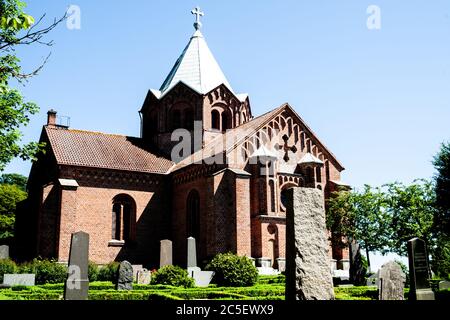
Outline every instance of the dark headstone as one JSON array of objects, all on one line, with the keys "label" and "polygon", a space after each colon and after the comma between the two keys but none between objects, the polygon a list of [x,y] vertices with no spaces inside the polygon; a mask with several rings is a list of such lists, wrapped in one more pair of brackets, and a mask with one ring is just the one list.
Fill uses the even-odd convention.
[{"label": "dark headstone", "polygon": [[378,284],[379,296],[379,300],[404,300],[404,283],[406,278],[399,264],[393,261],[383,264],[379,272],[379,280]]},{"label": "dark headstone", "polygon": [[193,267],[197,267],[197,256],[196,245],[196,241],[193,237],[189,237],[187,240],[187,266],[188,268]]},{"label": "dark headstone", "polygon": [[428,260],[428,255],[425,242],[418,238],[414,238],[408,241],[409,274],[410,278],[410,287],[409,300],[434,300],[434,293],[431,289],[429,281],[430,277],[429,265]]},{"label": "dark headstone", "polygon": [[364,267],[360,248],[359,243],[355,242],[351,242],[349,248],[350,246],[350,271],[349,269],[350,282],[355,285],[364,285],[365,281],[366,272]]},{"label": "dark headstone", "polygon": [[3,246],[0,246],[0,260],[5,259],[9,259],[9,246],[5,245],[1,245]]},{"label": "dark headstone", "polygon": [[286,300],[334,300],[334,294],[333,284],[330,266],[330,258],[328,254],[329,250],[327,232],[325,221],[325,213],[323,192],[317,189],[307,188],[292,188],[287,191],[286,236]]},{"label": "dark headstone", "polygon": [[172,241],[168,240],[161,240],[160,243],[160,268],[168,265],[172,265]]},{"label": "dark headstone", "polygon": [[131,264],[127,261],[122,261],[120,264],[118,271],[117,286],[117,290],[132,290],[133,278],[133,269]]},{"label": "dark headstone", "polygon": [[68,277],[65,284],[64,297],[65,300],[87,300],[88,298],[89,281],[88,276],[89,243],[89,234],[82,232],[78,232],[72,234],[69,258]]}]

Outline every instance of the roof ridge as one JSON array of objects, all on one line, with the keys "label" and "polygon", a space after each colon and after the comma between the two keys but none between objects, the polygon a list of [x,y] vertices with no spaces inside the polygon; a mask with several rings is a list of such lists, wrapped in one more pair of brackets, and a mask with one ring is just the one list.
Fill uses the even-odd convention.
[{"label": "roof ridge", "polygon": [[140,138],[138,137],[131,136],[120,134],[108,133],[97,131],[86,130],[80,129],[69,129],[71,128],[65,129],[54,128],[47,126],[44,127],[48,130],[66,131],[65,132],[77,133],[92,134],[99,135],[112,136],[123,137],[136,138]]}]

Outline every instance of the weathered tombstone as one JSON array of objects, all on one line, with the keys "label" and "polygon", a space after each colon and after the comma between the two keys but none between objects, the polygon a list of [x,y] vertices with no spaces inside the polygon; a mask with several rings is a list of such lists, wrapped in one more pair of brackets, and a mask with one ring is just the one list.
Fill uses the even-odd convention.
[{"label": "weathered tombstone", "polygon": [[281,272],[285,272],[286,266],[286,262],[285,258],[277,258],[276,261],[277,261],[278,271]]},{"label": "weathered tombstone", "polygon": [[364,267],[363,263],[359,244],[354,241],[350,243],[350,268],[349,270],[350,282],[355,285],[362,285],[364,284],[365,276]]},{"label": "weathered tombstone", "polygon": [[434,293],[430,287],[429,280],[430,276],[429,272],[428,255],[426,248],[425,242],[418,238],[414,238],[408,241],[409,274],[410,276],[410,287],[409,300],[435,300]]},{"label": "weathered tombstone", "polygon": [[120,264],[118,271],[117,284],[116,290],[132,290],[133,276],[133,269],[131,264],[127,261],[122,261]]},{"label": "weathered tombstone", "polygon": [[137,283],[140,284],[145,285],[149,285],[151,282],[151,272],[146,269],[142,269],[137,272]]},{"label": "weathered tombstone", "polygon": [[197,287],[208,287],[214,275],[214,271],[203,271],[198,267],[189,267],[188,270],[188,275],[194,279],[196,288]]},{"label": "weathered tombstone", "polygon": [[379,279],[378,286],[379,300],[404,300],[404,284],[406,277],[401,268],[399,264],[391,260],[390,262],[383,264],[379,271]]},{"label": "weathered tombstone", "polygon": [[82,232],[78,232],[72,234],[69,258],[68,277],[65,284],[64,295],[64,300],[87,300],[88,298],[89,281],[88,276],[89,243],[89,234]]},{"label": "weathered tombstone", "polygon": [[3,246],[0,246],[0,260],[5,259],[9,259],[9,246],[5,245],[1,245]]},{"label": "weathered tombstone", "polygon": [[17,285],[28,286],[34,286],[35,284],[35,274],[4,274],[3,283],[6,287],[19,286]]},{"label": "weathered tombstone", "polygon": [[143,265],[132,265],[133,273],[133,279],[136,280],[137,280],[137,276],[139,271],[144,270]]},{"label": "weathered tombstone", "polygon": [[160,243],[160,268],[168,265],[172,265],[172,241],[170,240],[161,240]]},{"label": "weathered tombstone", "polygon": [[286,237],[286,300],[333,300],[334,296],[333,283],[330,268],[330,261],[326,226],[325,221],[325,213],[323,192],[317,189],[307,188],[291,188],[287,192]]},{"label": "weathered tombstone", "polygon": [[197,267],[197,256],[196,245],[196,241],[193,237],[189,237],[187,240],[187,266],[188,268],[193,267]]}]

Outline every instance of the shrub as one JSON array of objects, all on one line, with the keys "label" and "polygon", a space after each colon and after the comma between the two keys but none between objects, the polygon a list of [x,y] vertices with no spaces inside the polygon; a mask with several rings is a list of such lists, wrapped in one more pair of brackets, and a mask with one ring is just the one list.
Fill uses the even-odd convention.
[{"label": "shrub", "polygon": [[194,280],[188,276],[187,271],[177,266],[173,266],[169,265],[170,266],[165,266],[161,268],[155,273],[152,275],[152,279],[151,283],[154,284],[169,285],[178,287],[182,287],[189,288],[194,286]]},{"label": "shrub", "polygon": [[3,275],[6,274],[12,274],[17,272],[17,267],[14,261],[13,261],[9,259],[2,259],[4,260],[0,260],[0,283],[3,283]]},{"label": "shrub", "polygon": [[88,276],[89,282],[92,282],[97,281],[99,273],[99,271],[98,267],[95,263],[91,262],[89,262],[88,269]]},{"label": "shrub", "polygon": [[213,282],[221,286],[230,286],[234,287],[251,286],[257,282],[258,278],[258,271],[249,258],[245,257],[240,257],[231,253],[224,254],[219,254],[215,256],[211,262],[207,265],[206,269],[215,272],[213,279]]},{"label": "shrub", "polygon": [[98,272],[97,281],[109,281],[114,283],[117,282],[117,275],[118,269],[120,264],[117,262],[112,262],[100,268]]},{"label": "shrub", "polygon": [[53,260],[42,260],[34,259],[33,261],[22,265],[18,268],[20,273],[35,273],[35,283],[39,285],[40,284],[47,284],[64,283],[67,278],[67,267]]}]

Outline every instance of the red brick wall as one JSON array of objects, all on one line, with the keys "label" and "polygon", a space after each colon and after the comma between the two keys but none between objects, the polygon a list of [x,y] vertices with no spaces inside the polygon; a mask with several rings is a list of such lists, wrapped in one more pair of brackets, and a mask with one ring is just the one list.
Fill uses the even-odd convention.
[{"label": "red brick wall", "polygon": [[173,189],[172,201],[173,205],[172,220],[172,236],[173,244],[174,264],[186,265],[187,261],[187,207],[186,209],[188,195],[193,189],[198,191],[200,198],[200,224],[199,229],[200,235],[200,239],[196,239],[197,251],[200,255],[196,258],[199,264],[207,257],[207,250],[211,240],[208,236],[210,227],[206,222],[208,219],[208,212],[210,212],[207,208],[209,199],[206,197],[207,191],[207,179],[203,177],[198,177],[197,179],[184,183],[174,184]]},{"label": "red brick wall", "polygon": [[[80,187],[75,191],[63,190],[61,202],[61,228],[59,258],[60,261],[67,261],[70,247],[71,233],[81,231],[87,232],[90,237],[90,250],[89,257],[92,261],[103,264],[116,260],[120,255],[127,256],[134,263],[143,263],[147,264],[151,262],[152,256],[158,256],[160,252],[153,250],[147,252],[147,257],[143,254],[146,250],[143,246],[148,242],[147,238],[151,238],[152,234],[145,231],[151,231],[150,226],[146,225],[146,215],[159,215],[161,212],[154,212],[147,210],[149,204],[155,196],[155,192],[138,191],[119,189],[109,189],[90,187]],[[111,231],[112,225],[112,202],[115,197],[122,194],[127,194],[136,202],[136,240],[138,244],[138,248],[114,247],[108,245],[112,237]],[[155,238],[153,242],[161,240]],[[126,251],[132,251],[127,254]]]},{"label": "red brick wall", "polygon": [[250,208],[250,177],[245,177],[235,176],[235,207],[236,221],[235,225],[236,231],[236,253],[241,256],[251,256],[251,230],[250,215],[251,217]]},{"label": "red brick wall", "polygon": [[253,228],[252,232],[254,241],[252,243],[252,256],[255,258],[263,257],[272,259],[272,265],[276,268],[276,258],[285,258],[286,242],[285,233],[286,229],[285,222],[280,219],[271,219],[268,215],[263,217],[258,217],[253,219],[252,224]]}]

